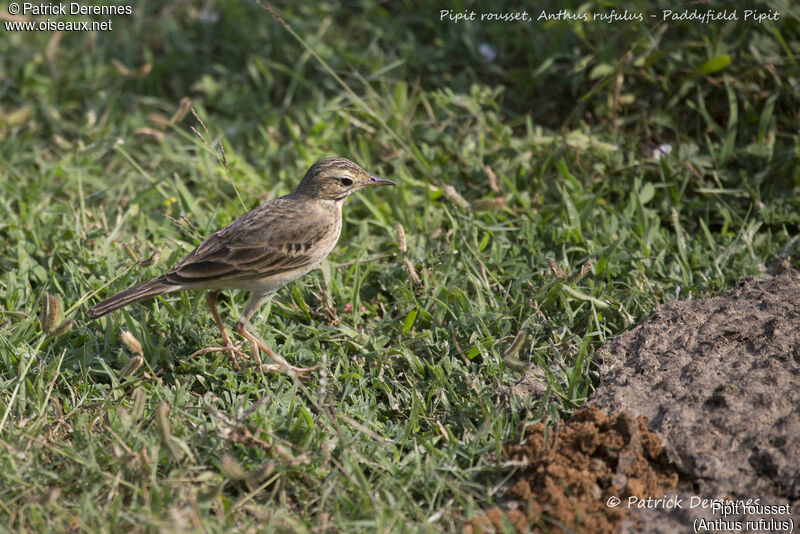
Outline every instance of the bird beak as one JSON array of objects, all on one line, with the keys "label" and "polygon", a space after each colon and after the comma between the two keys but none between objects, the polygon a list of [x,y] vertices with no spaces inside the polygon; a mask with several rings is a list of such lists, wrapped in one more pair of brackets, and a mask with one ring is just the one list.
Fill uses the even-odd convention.
[{"label": "bird beak", "polygon": [[370,176],[370,180],[368,182],[364,183],[364,187],[380,186],[391,185],[396,185],[396,182],[388,179],[374,176]]}]

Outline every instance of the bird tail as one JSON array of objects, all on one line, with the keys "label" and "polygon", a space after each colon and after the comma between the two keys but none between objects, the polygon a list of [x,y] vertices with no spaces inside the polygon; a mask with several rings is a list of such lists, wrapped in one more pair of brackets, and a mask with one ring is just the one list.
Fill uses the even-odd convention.
[{"label": "bird tail", "polygon": [[88,310],[89,318],[96,319],[125,306],[162,294],[180,289],[180,286],[174,284],[169,282],[162,276],[127,289],[97,304]]}]

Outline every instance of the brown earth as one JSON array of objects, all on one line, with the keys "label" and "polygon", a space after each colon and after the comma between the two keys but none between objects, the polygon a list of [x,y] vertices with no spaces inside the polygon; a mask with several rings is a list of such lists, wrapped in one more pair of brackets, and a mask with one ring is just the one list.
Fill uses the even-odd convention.
[{"label": "brown earth", "polygon": [[[541,424],[529,428],[522,445],[507,444],[508,457],[525,464],[503,495],[501,504],[467,525],[473,532],[504,531],[503,522],[520,532],[690,532],[697,528],[708,531],[787,532],[797,524],[800,505],[800,273],[790,270],[763,280],[746,279],[731,292],[708,299],[671,302],[657,307],[643,323],[600,348],[600,383],[587,408],[577,412],[558,429],[554,447]],[[673,497],[681,501],[664,501],[641,508],[626,501],[630,495],[642,501],[648,497]],[[737,507],[726,514],[710,505],[715,498]],[[771,510],[741,509],[747,502],[782,506]],[[619,506],[606,505],[611,495],[623,500]]]},{"label": "brown earth", "polygon": [[467,528],[467,532],[503,531],[503,521],[512,526],[518,532],[526,532],[534,527],[547,532],[568,532],[610,534],[618,531],[627,512],[623,507],[607,507],[608,498],[626,498],[630,495],[659,497],[677,482],[677,475],[670,468],[659,437],[648,430],[644,418],[635,419],[625,412],[609,417],[595,407],[587,407],[575,412],[568,422],[548,430],[541,422],[528,428],[522,444],[506,444],[506,458],[523,467],[514,484],[504,493],[502,507],[487,511],[485,516],[475,519]]},{"label": "brown earth", "polygon": [[[736,513],[725,516],[701,505],[691,507],[691,499],[727,499],[735,502],[759,499],[761,504],[789,505],[793,511],[800,508],[800,273],[791,270],[763,280],[747,279],[725,295],[702,300],[671,302],[656,308],[647,320],[602,347],[601,382],[590,403],[606,410],[627,410],[647,418],[648,426],[665,440],[665,449],[680,475],[676,494],[685,500],[681,509],[650,509],[637,512],[639,524],[645,532],[682,532],[691,530],[696,520],[728,522],[716,526],[734,530],[747,530],[746,520],[795,521],[800,517],[792,514]],[[755,526],[751,531],[789,531],[774,522],[771,526]],[[633,524],[626,524],[625,531],[633,531]]]}]

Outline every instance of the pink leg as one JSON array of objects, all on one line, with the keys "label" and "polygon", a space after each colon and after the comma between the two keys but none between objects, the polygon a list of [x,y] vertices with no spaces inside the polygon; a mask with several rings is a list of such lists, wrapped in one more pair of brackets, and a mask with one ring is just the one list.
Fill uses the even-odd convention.
[{"label": "pink leg", "polygon": [[229,353],[232,359],[234,366],[237,370],[242,370],[236,357],[236,353],[243,354],[240,349],[241,345],[237,346],[233,345],[225,329],[216,306],[216,302],[219,292],[217,291],[212,291],[206,294],[206,301],[209,308],[221,335],[224,345],[221,347],[210,347],[201,349],[191,354],[190,357],[206,354],[213,352],[225,351]]},{"label": "pink leg", "polygon": [[252,342],[258,350],[262,351],[268,355],[275,363],[271,364],[261,364],[262,370],[274,372],[279,372],[287,370],[291,373],[301,374],[310,372],[318,368],[319,364],[308,368],[301,368],[293,366],[287,362],[284,358],[269,348],[260,340],[255,336],[247,331],[245,323],[240,319],[236,324],[235,328],[238,334]]}]

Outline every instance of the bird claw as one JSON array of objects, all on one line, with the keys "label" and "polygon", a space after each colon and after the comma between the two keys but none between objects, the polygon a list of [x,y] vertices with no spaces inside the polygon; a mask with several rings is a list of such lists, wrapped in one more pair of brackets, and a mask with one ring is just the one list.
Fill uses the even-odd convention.
[{"label": "bird claw", "polygon": [[[279,354],[270,349],[266,344],[257,337],[246,330],[245,323],[239,322],[235,327],[238,334],[250,341],[253,345],[255,365],[263,371],[268,372],[276,372],[287,373],[299,379],[309,379],[304,373],[310,373],[321,366],[317,365],[307,368],[302,368],[291,365],[288,361]],[[275,363],[267,364],[261,363],[260,359],[259,352],[263,352]]]},{"label": "bird claw", "polygon": [[290,364],[282,357],[271,351],[268,355],[276,360],[276,363],[268,364],[261,363],[258,352],[253,356],[241,349],[248,341],[243,341],[237,345],[230,343],[224,346],[202,348],[192,353],[189,357],[193,357],[211,353],[224,351],[229,353],[236,369],[241,372],[241,367],[237,358],[237,354],[249,361],[246,365],[258,368],[264,372],[288,373],[300,379],[305,380],[310,378],[307,374],[319,368],[319,364],[306,368],[297,367]]},{"label": "bird claw", "polygon": [[306,368],[301,368],[282,363],[262,364],[258,365],[258,367],[264,372],[286,373],[301,380],[309,380],[310,376],[307,374],[321,367],[318,365]]},{"label": "bird claw", "polygon": [[245,342],[244,341],[236,345],[229,343],[224,346],[203,348],[192,353],[189,357],[193,357],[208,354],[214,352],[220,352],[224,351],[229,353],[235,368],[241,370],[239,363],[236,357],[237,354],[246,358],[247,358],[247,354],[241,349]]}]

